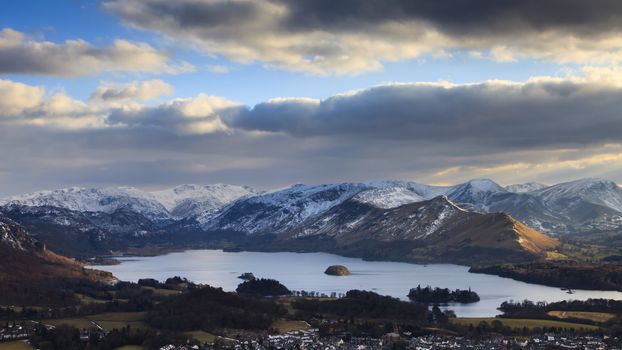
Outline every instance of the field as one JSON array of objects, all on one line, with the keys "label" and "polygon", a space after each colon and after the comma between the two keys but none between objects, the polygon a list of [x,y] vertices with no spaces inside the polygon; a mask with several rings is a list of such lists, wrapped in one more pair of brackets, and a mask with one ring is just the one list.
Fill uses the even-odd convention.
[{"label": "field", "polygon": [[209,342],[213,342],[219,337],[217,336],[207,332],[201,331],[191,331],[193,332],[189,332],[183,333],[189,336],[202,343]]},{"label": "field", "polygon": [[0,350],[33,350],[34,348],[29,344],[23,341],[10,341],[12,342],[8,342],[0,343]]},{"label": "field", "polygon": [[566,311],[549,311],[548,315],[561,319],[578,319],[587,320],[599,323],[603,323],[608,321],[614,318],[615,314],[610,313],[596,312],[567,311]]},{"label": "field", "polygon": [[271,327],[276,329],[281,333],[285,333],[290,331],[301,330],[305,330],[310,328],[310,326],[307,322],[303,321],[296,321],[280,320],[275,322]]},{"label": "field", "polygon": [[133,328],[140,328],[145,329],[150,327],[144,322],[145,312],[119,312],[117,313],[106,313],[81,317],[59,319],[43,320],[42,323],[57,326],[63,324],[69,325],[78,328],[88,328],[95,327],[93,322],[107,330],[122,328],[128,325]]},{"label": "field", "polygon": [[538,327],[552,327],[576,330],[584,329],[587,330],[595,330],[600,328],[595,326],[561,321],[530,319],[515,319],[493,318],[458,318],[450,320],[454,323],[467,326],[470,325],[477,326],[480,322],[484,321],[490,324],[494,321],[497,320],[503,323],[503,324],[512,328],[521,328],[525,327],[531,329]]},{"label": "field", "polygon": [[99,303],[99,304],[108,302],[109,301],[98,299],[96,299],[89,296],[77,293],[75,293],[76,296],[80,301],[83,304]]}]

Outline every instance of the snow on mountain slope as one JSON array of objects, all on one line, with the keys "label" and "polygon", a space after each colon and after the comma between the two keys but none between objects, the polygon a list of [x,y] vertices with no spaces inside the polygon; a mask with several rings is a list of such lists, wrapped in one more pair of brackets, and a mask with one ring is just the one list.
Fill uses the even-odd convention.
[{"label": "snow on mountain slope", "polygon": [[426,199],[413,191],[403,187],[389,187],[385,188],[376,188],[363,191],[353,197],[353,199],[362,203],[367,203],[375,206],[375,207],[387,209],[397,207],[402,205],[421,201]]},{"label": "snow on mountain slope", "polygon": [[[361,244],[364,252],[368,253],[368,247],[381,247],[383,243],[400,242],[396,251],[407,251],[413,248],[417,251],[416,255],[429,254],[426,256],[449,254],[442,259],[476,258],[487,262],[491,258],[523,259],[527,256],[544,255],[547,250],[555,248],[560,243],[552,238],[530,229],[508,215],[501,213],[478,213],[465,211],[455,205],[444,196],[439,196],[432,199],[388,209],[384,209],[354,200],[350,200],[334,207],[325,213],[309,221],[281,238],[286,241],[303,239],[309,242],[330,242],[331,246],[341,246],[356,251],[357,244]],[[379,248],[378,252],[387,253]],[[316,240],[307,240],[315,236]]]},{"label": "snow on mountain slope", "polygon": [[198,215],[219,209],[232,202],[241,198],[258,194],[259,192],[249,187],[224,184],[202,185],[185,184],[170,189],[159,191],[151,192],[155,199],[161,203],[174,217],[185,217]]},{"label": "snow on mountain slope", "polygon": [[209,215],[198,218],[205,229],[229,230],[248,233],[277,233],[286,231],[296,226],[309,218],[320,214],[350,198],[362,190],[369,188],[367,184],[355,183],[343,183],[339,184],[309,185],[298,184],[285,189],[248,198],[234,203],[214,216]]},{"label": "snow on mountain slope", "polygon": [[353,197],[359,202],[373,205],[380,208],[390,208],[431,198],[448,191],[446,187],[424,185],[413,182],[395,181],[370,181],[361,183],[349,183],[314,185],[296,185],[283,189],[244,199],[233,204],[215,215],[210,214],[201,216],[199,220],[205,229],[231,230],[240,232],[255,233],[263,232],[274,233],[284,232],[298,225],[311,218],[324,213],[333,207]]},{"label": "snow on mountain slope", "polygon": [[0,244],[8,245],[10,247],[14,249],[25,250],[33,247],[34,243],[23,229],[23,228],[13,221],[7,218],[0,216]]},{"label": "snow on mountain slope", "polygon": [[521,193],[530,192],[542,189],[548,187],[548,185],[543,184],[535,182],[528,182],[526,183],[516,184],[505,186],[505,189],[510,192],[517,193]]},{"label": "snow on mountain slope", "polygon": [[397,207],[403,205],[430,199],[446,193],[451,187],[434,186],[422,184],[414,182],[394,181],[371,181],[365,183],[369,188],[358,193],[353,199],[362,203],[370,204],[380,208],[387,209]]},{"label": "snow on mountain slope", "polygon": [[459,205],[464,204],[470,204],[481,210],[486,211],[488,210],[488,204],[493,197],[497,195],[507,193],[508,191],[490,179],[474,179],[462,184],[454,186],[446,194],[449,199]]},{"label": "snow on mountain slope", "polygon": [[533,193],[543,200],[543,201],[560,209],[569,205],[569,201],[580,200],[590,203],[604,206],[622,213],[622,189],[615,183],[609,180],[594,178],[587,178],[569,182],[562,183],[539,190]]},{"label": "snow on mountain slope", "polygon": [[102,212],[111,213],[122,208],[126,208],[142,214],[151,219],[164,219],[168,217],[168,213],[165,207],[156,200],[151,194],[132,187],[104,188],[99,189],[93,188],[80,188],[75,187],[63,189],[32,193],[20,196],[14,196],[0,200],[0,205],[17,205],[35,207],[41,207],[45,206],[62,208],[82,212]]}]

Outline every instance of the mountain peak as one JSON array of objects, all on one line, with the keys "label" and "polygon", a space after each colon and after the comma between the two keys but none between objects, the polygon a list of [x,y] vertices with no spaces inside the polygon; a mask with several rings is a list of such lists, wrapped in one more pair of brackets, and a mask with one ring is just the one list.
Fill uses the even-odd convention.
[{"label": "mountain peak", "polygon": [[506,192],[506,190],[502,187],[492,180],[487,178],[482,178],[480,179],[472,179],[468,181],[464,184],[475,190],[483,192]]},{"label": "mountain peak", "polygon": [[506,186],[505,185],[505,189],[510,192],[517,193],[523,193],[530,192],[542,189],[548,187],[548,185],[536,182],[527,182],[525,183],[514,184]]}]

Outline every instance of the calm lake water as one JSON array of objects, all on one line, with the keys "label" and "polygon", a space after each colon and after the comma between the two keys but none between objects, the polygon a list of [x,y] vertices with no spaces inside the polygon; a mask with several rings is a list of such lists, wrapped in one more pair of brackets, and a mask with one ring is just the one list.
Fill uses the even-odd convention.
[{"label": "calm lake water", "polygon": [[[121,265],[93,267],[112,272],[119,280],[136,281],[141,278],[153,278],[161,280],[174,276],[182,276],[192,281],[222,288],[227,291],[234,291],[241,280],[236,277],[244,272],[251,272],[257,277],[277,279],[290,289],[312,291],[329,294],[333,292],[344,293],[352,289],[371,290],[383,295],[388,295],[406,300],[409,289],[418,285],[457,289],[465,289],[470,287],[480,295],[481,302],[465,305],[454,304],[449,306],[460,317],[479,317],[499,315],[497,308],[505,300],[559,301],[569,299],[581,300],[591,298],[605,298],[622,300],[622,293],[613,291],[590,291],[576,290],[575,294],[570,295],[558,288],[529,284],[495,276],[468,273],[468,267],[448,264],[419,265],[404,263],[367,261],[323,253],[291,253],[225,252],[218,250],[190,250],[184,252],[172,253],[154,257],[143,257],[121,258]],[[340,277],[324,275],[324,271],[329,265],[342,264],[349,268],[351,275]]]}]

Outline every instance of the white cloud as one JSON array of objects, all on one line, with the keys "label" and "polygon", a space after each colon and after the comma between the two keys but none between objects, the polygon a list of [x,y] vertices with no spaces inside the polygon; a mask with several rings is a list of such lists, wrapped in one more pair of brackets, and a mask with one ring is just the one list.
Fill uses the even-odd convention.
[{"label": "white cloud", "polygon": [[230,68],[228,66],[222,65],[208,65],[207,67],[206,65],[206,70],[209,72],[217,74],[225,74],[230,72]]},{"label": "white cloud", "polygon": [[4,28],[0,33],[0,73],[18,73],[52,75],[73,76],[94,75],[103,72],[117,72],[121,71],[155,73],[178,73],[191,71],[195,68],[187,62],[172,62],[168,52],[158,50],[145,43],[134,43],[124,40],[116,40],[108,47],[96,47],[83,40],[68,40],[61,44],[45,41],[34,40],[21,33],[9,28]]},{"label": "white cloud", "polygon": [[22,114],[24,111],[38,106],[43,97],[45,90],[41,87],[37,87],[7,80],[0,80],[0,116],[6,117],[18,115]]}]

